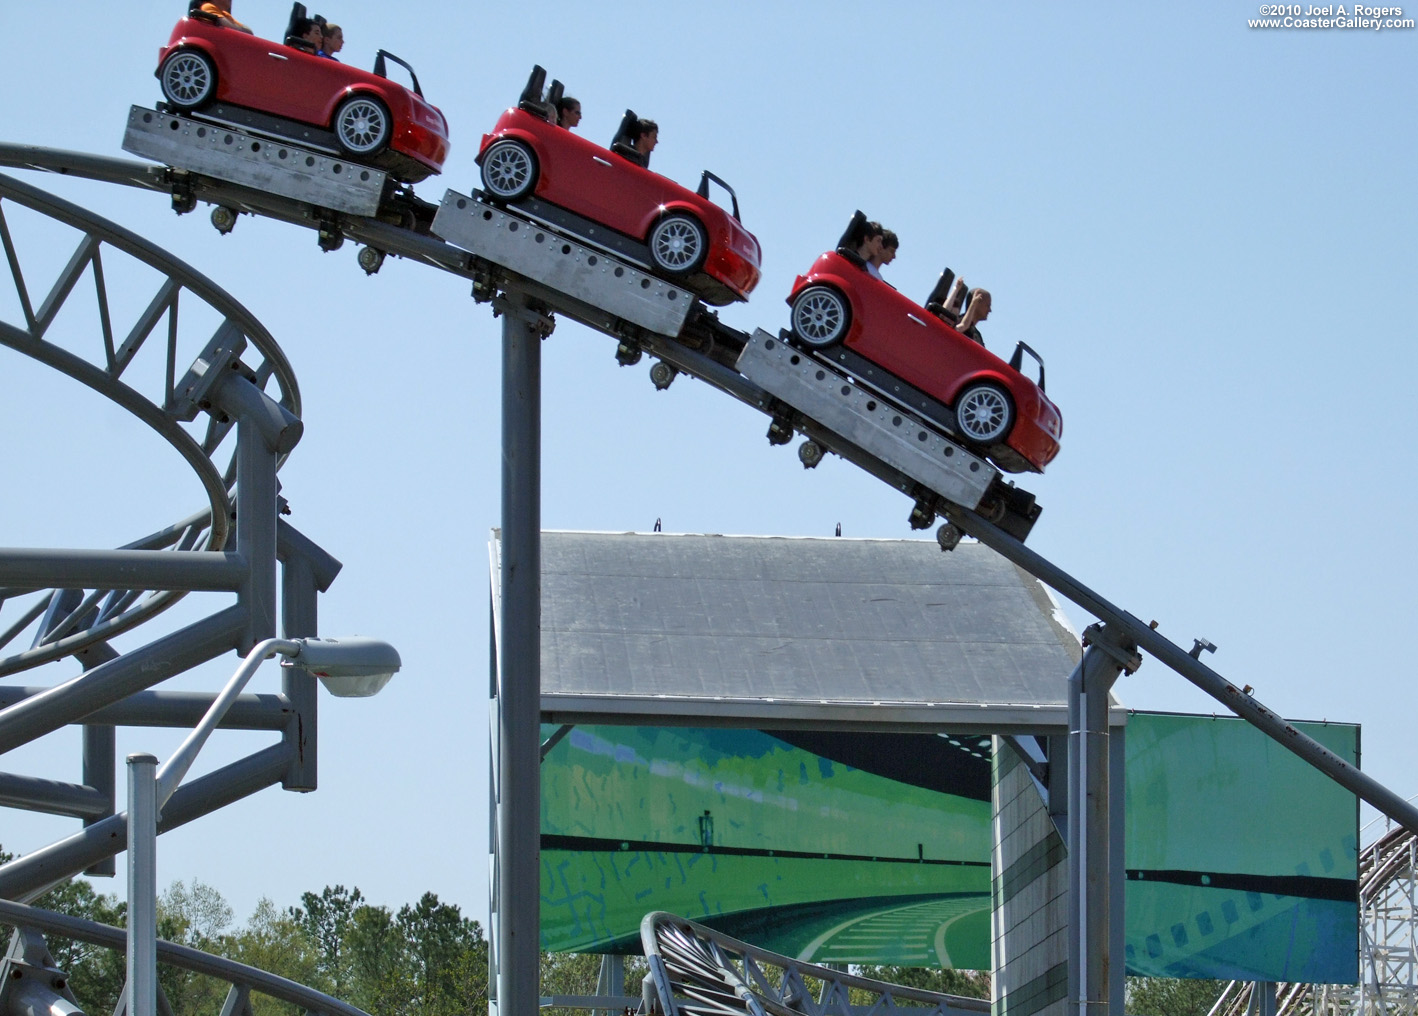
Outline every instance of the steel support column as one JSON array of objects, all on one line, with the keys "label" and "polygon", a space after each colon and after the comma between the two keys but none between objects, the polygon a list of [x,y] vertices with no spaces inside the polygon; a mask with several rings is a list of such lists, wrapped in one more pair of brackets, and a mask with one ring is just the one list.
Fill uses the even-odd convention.
[{"label": "steel support column", "polygon": [[1084,644],[1089,647],[1068,682],[1069,722],[1069,786],[1068,843],[1070,933],[1069,986],[1077,1016],[1108,1016],[1113,975],[1112,950],[1115,927],[1111,918],[1112,872],[1124,859],[1112,856],[1114,844],[1111,826],[1111,771],[1113,762],[1109,744],[1109,708],[1111,687],[1122,671],[1133,672],[1140,662],[1132,645],[1116,630],[1093,624],[1085,631]]},{"label": "steel support column", "polygon": [[[87,723],[83,726],[82,745],[82,762],[83,784],[104,794],[107,806],[100,815],[84,819],[84,825],[90,825],[97,818],[107,817],[116,813],[116,731],[114,725],[101,723]],[[86,670],[117,658],[119,654],[106,642],[91,646],[75,655]],[[116,872],[115,860],[107,858],[86,870],[84,874],[92,876],[113,876]]]},{"label": "steel support column", "polygon": [[540,346],[547,320],[529,307],[523,297],[505,297],[498,306],[503,315],[502,464],[499,691],[499,770],[497,896],[499,910],[497,1010],[500,1016],[533,1016],[539,1009],[540,787]]},{"label": "steel support column", "polygon": [[[283,781],[283,789],[306,792],[317,790],[317,727],[318,705],[317,679],[302,667],[294,666],[281,668],[283,694],[291,706],[291,715],[284,737],[293,749],[291,770]],[[281,576],[282,635],[288,639],[317,636],[318,632],[317,589],[311,562],[303,556],[294,556],[283,561]]]},{"label": "steel support column", "polygon": [[155,775],[158,760],[150,754],[139,753],[128,756],[128,810],[126,814],[128,841],[127,882],[127,931],[126,996],[127,1016],[156,1016],[157,984],[156,849],[158,810]]}]

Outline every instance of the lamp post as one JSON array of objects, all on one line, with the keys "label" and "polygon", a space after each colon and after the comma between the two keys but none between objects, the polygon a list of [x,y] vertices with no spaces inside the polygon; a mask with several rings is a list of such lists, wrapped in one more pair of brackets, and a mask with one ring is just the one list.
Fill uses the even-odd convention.
[{"label": "lamp post", "polygon": [[331,639],[267,639],[252,648],[197,725],[168,760],[158,767],[153,756],[142,752],[128,757],[128,844],[127,1016],[156,1016],[156,829],[165,803],[171,798],[208,738],[260,665],[274,654],[283,656],[282,666],[300,667],[317,677],[330,693],[338,697],[369,697],[380,691],[402,664],[398,652],[388,644],[368,637]]}]

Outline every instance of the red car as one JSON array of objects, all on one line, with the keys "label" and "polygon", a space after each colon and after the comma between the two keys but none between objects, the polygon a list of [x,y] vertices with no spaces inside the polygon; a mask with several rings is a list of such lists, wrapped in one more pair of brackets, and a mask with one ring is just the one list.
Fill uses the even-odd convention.
[{"label": "red car", "polygon": [[[424,100],[411,68],[397,58],[380,50],[372,73],[220,25],[201,15],[194,3],[192,14],[177,23],[167,45],[160,50],[157,74],[167,105],[175,112],[207,111],[202,115],[260,133],[277,136],[387,170],[408,183],[439,173],[449,150],[448,125],[440,110]],[[412,92],[384,76],[386,59],[408,68],[413,85]]]},{"label": "red car", "polygon": [[[697,194],[619,154],[619,142],[606,149],[556,124],[552,102],[542,102],[540,82],[546,73],[537,67],[519,106],[507,110],[483,139],[478,159],[485,194],[497,202],[514,205],[579,237],[650,266],[652,270],[695,292],[705,302],[719,306],[747,298],[759,280],[761,251],[757,239],[740,224],[736,195],[721,179],[705,171]],[[711,179],[732,196],[732,214],[707,199]],[[553,83],[552,96],[560,94],[559,83]]]},{"label": "red car", "polygon": [[[1041,471],[1058,453],[1063,423],[1058,408],[1045,396],[1043,362],[1024,342],[1019,343],[1009,364],[941,318],[945,312],[932,299],[926,302],[936,310],[926,310],[870,274],[844,249],[820,255],[807,274],[798,277],[789,296],[793,340],[844,365],[854,376],[925,417],[933,419],[983,451],[1006,472]],[[1038,364],[1039,380],[1037,384],[1019,370],[1026,351]]]}]

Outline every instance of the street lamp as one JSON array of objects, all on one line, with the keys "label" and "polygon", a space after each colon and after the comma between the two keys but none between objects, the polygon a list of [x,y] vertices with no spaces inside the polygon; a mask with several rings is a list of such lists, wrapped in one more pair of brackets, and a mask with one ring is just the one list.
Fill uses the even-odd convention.
[{"label": "street lamp", "polygon": [[156,829],[163,807],[172,796],[208,738],[262,662],[274,655],[283,656],[282,666],[302,667],[318,678],[331,694],[341,697],[366,697],[376,694],[402,666],[398,652],[388,643],[365,637],[339,638],[268,639],[253,647],[197,725],[169,759],[159,767],[151,754],[140,753],[129,756],[127,834],[128,838],[127,1013],[131,1016],[156,1016]]}]

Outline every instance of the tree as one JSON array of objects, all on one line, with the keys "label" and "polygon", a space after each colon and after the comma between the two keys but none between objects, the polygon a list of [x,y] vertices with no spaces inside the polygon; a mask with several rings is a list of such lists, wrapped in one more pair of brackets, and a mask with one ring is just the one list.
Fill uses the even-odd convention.
[{"label": "tree", "polygon": [[1126,1012],[1138,1016],[1207,1016],[1225,986],[1225,982],[1213,980],[1129,977],[1126,982]]},{"label": "tree", "polygon": [[345,940],[355,911],[365,902],[358,887],[351,891],[340,885],[325,887],[318,895],[308,892],[302,894],[302,907],[288,908],[287,915],[310,940],[318,951],[321,982],[315,986],[337,997],[342,997],[348,988],[347,958],[344,953]]},{"label": "tree", "polygon": [[860,976],[899,985],[948,994],[987,999],[991,997],[991,979],[989,973],[938,968],[912,967],[893,965],[865,965],[858,968]]}]

